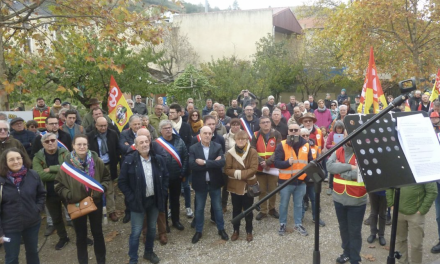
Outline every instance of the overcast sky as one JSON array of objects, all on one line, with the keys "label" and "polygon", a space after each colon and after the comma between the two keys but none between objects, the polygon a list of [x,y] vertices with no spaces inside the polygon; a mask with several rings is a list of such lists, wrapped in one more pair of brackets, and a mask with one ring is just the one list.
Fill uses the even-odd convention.
[{"label": "overcast sky", "polygon": [[[274,7],[283,7],[300,6],[305,3],[309,5],[315,1],[313,0],[237,0],[240,9],[251,9],[268,8],[269,6]],[[226,9],[233,4],[234,0],[208,0],[211,7],[218,7],[221,9]],[[200,3],[204,5],[205,0],[183,0],[186,2],[194,4],[198,4]]]}]

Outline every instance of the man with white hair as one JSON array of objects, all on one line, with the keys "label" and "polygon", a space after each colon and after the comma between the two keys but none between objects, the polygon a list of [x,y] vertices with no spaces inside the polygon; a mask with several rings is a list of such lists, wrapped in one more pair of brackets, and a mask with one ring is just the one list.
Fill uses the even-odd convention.
[{"label": "man with white hair", "polygon": [[417,111],[417,109],[421,101],[421,92],[420,90],[416,90],[412,98],[410,98],[409,103],[412,112],[413,111]]},{"label": "man with white hair", "polygon": [[307,113],[314,113],[314,111],[310,106],[310,102],[308,101],[304,101],[304,106],[306,111],[307,112],[303,113],[303,115]]},{"label": "man with white hair", "polygon": [[151,143],[149,137],[141,135],[136,137],[134,140],[136,151],[126,157],[124,161],[121,165],[120,176],[118,182],[118,187],[127,199],[127,205],[131,214],[131,232],[129,242],[129,249],[128,254],[130,258],[129,263],[138,263],[139,240],[142,230],[144,219],[146,215],[146,224],[147,228],[143,258],[153,263],[159,263],[160,260],[153,250],[156,233],[156,225],[159,213],[165,211],[165,204],[164,199],[168,185],[168,173],[164,158],[150,151]]},{"label": "man with white hair", "polygon": [[[181,182],[187,177],[188,167],[188,152],[185,143],[179,135],[173,133],[173,125],[171,120],[162,120],[159,125],[160,132],[162,136],[157,139],[156,142],[163,147],[167,154],[167,156],[165,160],[167,168],[169,172],[169,195],[165,200],[165,207],[167,209],[168,199],[170,203],[172,224],[176,229],[183,231],[184,227],[180,221],[180,204]],[[174,108],[169,110],[175,110]]]},{"label": "man with white hair", "polygon": [[271,115],[275,106],[274,101],[274,96],[270,95],[267,100],[268,100],[265,105],[265,106],[269,108],[270,112]]},{"label": "man with white hair", "polygon": [[429,96],[427,94],[423,94],[422,96],[422,100],[419,104],[417,111],[422,111],[429,112],[430,108],[431,110],[433,106],[433,103],[429,101]]}]

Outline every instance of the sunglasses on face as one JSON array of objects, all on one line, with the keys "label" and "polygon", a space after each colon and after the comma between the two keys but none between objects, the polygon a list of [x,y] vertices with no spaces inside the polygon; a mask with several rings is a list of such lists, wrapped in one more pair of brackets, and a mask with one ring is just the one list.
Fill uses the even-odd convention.
[{"label": "sunglasses on face", "polygon": [[48,139],[50,140],[45,140],[44,143],[46,144],[53,143],[57,140],[55,139]]},{"label": "sunglasses on face", "polygon": [[10,130],[7,128],[0,128],[0,132],[7,132]]},{"label": "sunglasses on face", "polygon": [[298,129],[289,129],[289,132],[298,132],[300,130]]},{"label": "sunglasses on face", "polygon": [[301,137],[311,137],[308,135],[301,135]]}]

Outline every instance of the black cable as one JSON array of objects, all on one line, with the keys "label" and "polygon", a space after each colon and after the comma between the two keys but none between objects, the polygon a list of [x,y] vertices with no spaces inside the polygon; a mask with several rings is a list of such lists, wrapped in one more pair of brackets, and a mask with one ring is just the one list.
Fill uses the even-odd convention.
[{"label": "black cable", "polygon": [[46,243],[48,238],[48,236],[45,236],[45,239],[43,243],[38,251],[39,254],[40,252]]}]

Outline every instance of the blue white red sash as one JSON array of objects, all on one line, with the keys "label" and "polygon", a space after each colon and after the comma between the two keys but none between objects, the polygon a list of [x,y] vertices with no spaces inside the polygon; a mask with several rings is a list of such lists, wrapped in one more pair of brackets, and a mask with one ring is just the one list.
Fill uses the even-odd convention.
[{"label": "blue white red sash", "polygon": [[248,135],[250,140],[252,140],[252,133],[253,133],[247,122],[242,118],[240,118],[240,121],[242,126],[244,130]]},{"label": "blue white red sash", "polygon": [[[69,151],[69,150],[62,142],[57,139],[57,146],[60,148],[64,148]],[[41,135],[42,136],[46,134],[47,132],[48,131],[44,131],[40,133]]]},{"label": "blue white red sash", "polygon": [[104,189],[102,185],[97,181],[93,178],[82,171],[76,168],[72,165],[65,162],[63,162],[62,166],[61,164],[61,169],[67,174],[79,182],[83,184],[87,187],[99,192],[104,193]]},{"label": "blue white red sash", "polygon": [[177,151],[173,145],[166,141],[163,137],[160,137],[155,141],[159,144],[174,158],[179,165],[181,167],[182,167],[182,163]]}]

